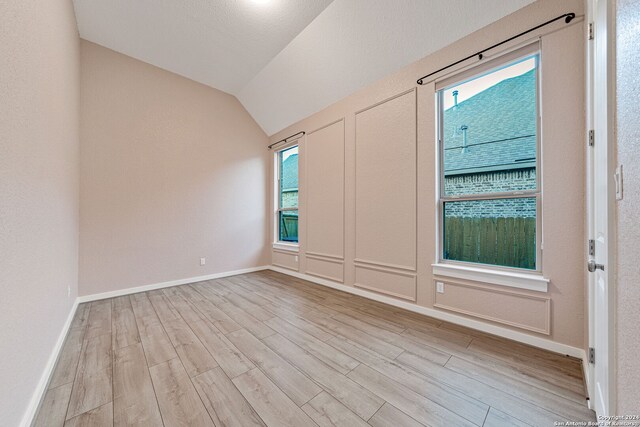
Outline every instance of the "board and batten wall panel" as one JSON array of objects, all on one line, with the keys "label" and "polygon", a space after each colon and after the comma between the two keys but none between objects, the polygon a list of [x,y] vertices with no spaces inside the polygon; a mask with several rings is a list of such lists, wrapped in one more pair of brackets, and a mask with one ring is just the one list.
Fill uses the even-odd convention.
[{"label": "board and batten wall panel", "polygon": [[[355,134],[356,160],[355,171],[356,175],[355,246],[356,286],[415,301],[416,245],[416,92],[412,89],[356,113]],[[395,275],[404,280],[390,280]],[[411,284],[405,283],[408,275],[411,279]],[[380,278],[374,279],[377,274]]]},{"label": "board and batten wall panel", "polygon": [[550,327],[551,299],[543,294],[508,290],[508,288],[489,287],[485,284],[479,283],[468,283],[436,278],[436,282],[443,282],[443,293],[435,292],[434,307],[511,326],[517,328],[548,335],[550,334]]},{"label": "board and batten wall panel", "polygon": [[311,275],[341,283],[344,283],[344,262],[343,260],[317,256],[307,253],[305,257],[306,265],[306,274]]},{"label": "board and batten wall panel", "polygon": [[306,205],[306,273],[343,283],[344,268],[344,120],[342,119],[308,134],[305,141]]},{"label": "board and batten wall panel", "polygon": [[[453,313],[442,306],[465,309],[471,313],[454,313],[462,318],[479,320],[582,349],[586,345],[585,332],[584,242],[586,238],[584,224],[584,98],[584,3],[580,0],[538,0],[530,5],[374,83],[269,137],[272,143],[302,130],[311,131],[344,118],[345,173],[344,202],[344,285],[413,302],[418,306]],[[485,289],[488,302],[494,294],[497,301],[506,298],[515,312],[501,312],[493,319],[485,318],[474,300],[479,293],[471,288],[451,288],[447,301],[436,295],[432,264],[438,261],[437,171],[435,86],[432,80],[415,90],[416,79],[459,59],[460,53],[477,51],[569,10],[579,16],[569,24],[562,22],[529,33],[530,40],[539,38],[542,47],[541,58],[541,177],[543,182],[542,275],[550,280],[548,292],[539,295],[550,300],[549,333],[545,332],[541,305],[528,299],[500,293],[501,288],[485,283],[474,282]],[[317,269],[314,258],[305,255],[305,209],[303,205],[301,212],[300,272]],[[525,38],[512,41],[499,50],[505,52],[524,43]],[[301,172],[301,194],[304,193],[304,166]],[[413,100],[417,96],[417,113]],[[507,287],[506,291],[520,292]]]},{"label": "board and batten wall panel", "polygon": [[275,266],[285,268],[290,270],[299,271],[299,260],[297,252],[278,250],[274,249],[272,253],[272,264]]},{"label": "board and batten wall panel", "polygon": [[356,275],[355,286],[361,288],[388,295],[397,298],[414,302],[416,301],[416,274],[414,273],[376,267],[372,265],[356,264]]}]

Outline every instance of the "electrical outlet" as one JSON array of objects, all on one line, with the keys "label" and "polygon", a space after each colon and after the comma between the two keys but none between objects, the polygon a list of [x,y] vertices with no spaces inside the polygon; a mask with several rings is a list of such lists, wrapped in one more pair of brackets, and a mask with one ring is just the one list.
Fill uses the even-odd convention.
[{"label": "electrical outlet", "polygon": [[295,262],[298,262],[299,258],[297,254],[295,257]]},{"label": "electrical outlet", "polygon": [[200,265],[203,266],[206,264],[206,258],[202,257],[201,259],[200,257]]},{"label": "electrical outlet", "polygon": [[71,287],[69,284],[67,290],[68,296],[67,294],[68,298],[71,296]]},{"label": "electrical outlet", "polygon": [[436,289],[438,293],[444,293],[444,283],[442,282],[436,282]]}]

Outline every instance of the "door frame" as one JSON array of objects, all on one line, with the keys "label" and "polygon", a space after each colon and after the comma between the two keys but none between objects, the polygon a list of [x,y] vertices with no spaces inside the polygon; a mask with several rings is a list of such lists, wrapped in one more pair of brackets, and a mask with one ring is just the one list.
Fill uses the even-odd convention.
[{"label": "door frame", "polygon": [[[594,130],[596,137],[595,143],[600,147],[605,146],[606,156],[600,158],[594,154],[594,146],[587,145],[587,180],[586,184],[587,220],[587,239],[593,239],[595,235],[595,189],[599,186],[605,186],[607,194],[606,260],[605,271],[607,283],[608,340],[609,346],[605,349],[597,349],[595,360],[598,364],[598,354],[607,351],[608,395],[602,405],[595,402],[596,395],[595,388],[597,382],[595,365],[588,362],[589,355],[587,350],[586,370],[587,388],[590,408],[595,410],[598,416],[610,415],[615,412],[615,289],[615,187],[614,178],[615,164],[615,120],[614,116],[616,95],[615,72],[615,0],[587,0],[587,23],[593,25],[593,39],[587,41],[586,87],[587,103],[587,139],[590,130]],[[588,298],[588,347],[595,347],[595,331],[598,321],[595,317],[595,296],[596,274],[587,273]],[[607,106],[605,114],[600,114],[594,106],[595,90],[607,90]],[[596,182],[594,170],[596,165],[601,168],[606,168],[606,182]],[[597,43],[602,41],[603,36],[606,44],[606,59],[595,54]],[[599,75],[594,70],[599,67],[606,69],[606,76]],[[597,8],[599,2],[604,2],[605,16]],[[591,257],[586,249],[586,261]]]}]

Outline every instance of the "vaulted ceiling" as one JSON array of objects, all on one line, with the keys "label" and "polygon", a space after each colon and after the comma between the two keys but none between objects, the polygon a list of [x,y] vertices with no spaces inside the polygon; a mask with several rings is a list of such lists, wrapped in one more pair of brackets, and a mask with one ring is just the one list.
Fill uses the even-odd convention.
[{"label": "vaulted ceiling", "polygon": [[322,11],[330,4],[330,0],[73,0],[80,34],[82,38],[143,61],[235,95]]},{"label": "vaulted ceiling", "polygon": [[80,37],[127,55],[237,96],[252,116],[269,135],[325,107],[376,80],[469,34],[534,1],[528,0],[214,0],[74,0]]}]

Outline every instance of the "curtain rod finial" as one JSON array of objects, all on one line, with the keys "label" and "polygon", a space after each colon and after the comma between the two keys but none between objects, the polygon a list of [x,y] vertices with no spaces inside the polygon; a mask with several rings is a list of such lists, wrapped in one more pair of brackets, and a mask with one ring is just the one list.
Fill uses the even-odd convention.
[{"label": "curtain rod finial", "polygon": [[483,60],[483,54],[488,51],[509,42],[538,29],[564,18],[565,23],[569,23],[576,17],[576,13],[570,12],[571,13],[566,13],[536,26],[495,44],[476,53],[468,56],[430,73],[417,80],[418,85],[423,85],[423,80],[442,71],[464,62],[477,56],[479,60]]}]

